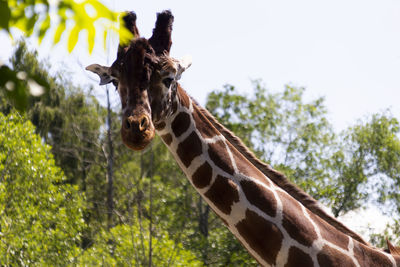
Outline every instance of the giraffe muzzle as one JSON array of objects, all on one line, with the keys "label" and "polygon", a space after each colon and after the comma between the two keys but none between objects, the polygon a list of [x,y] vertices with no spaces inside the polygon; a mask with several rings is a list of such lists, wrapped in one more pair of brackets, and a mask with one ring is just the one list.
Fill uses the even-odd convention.
[{"label": "giraffe muzzle", "polygon": [[132,131],[137,132],[139,133],[144,132],[148,129],[150,125],[150,121],[148,117],[149,116],[143,115],[138,118],[137,116],[130,116],[125,119],[125,124],[124,126],[127,131],[131,130]]},{"label": "giraffe muzzle", "polygon": [[153,139],[155,134],[155,130],[151,120],[148,115],[143,114],[138,116],[133,115],[123,118],[123,124],[121,128],[121,133],[122,139],[125,145],[134,150],[141,150],[145,148]]}]

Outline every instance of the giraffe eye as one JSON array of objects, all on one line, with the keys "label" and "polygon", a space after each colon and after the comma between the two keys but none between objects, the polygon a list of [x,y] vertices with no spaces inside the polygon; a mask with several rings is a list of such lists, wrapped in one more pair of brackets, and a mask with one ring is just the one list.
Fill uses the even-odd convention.
[{"label": "giraffe eye", "polygon": [[169,88],[173,80],[172,78],[168,77],[166,79],[165,77],[162,81],[164,85],[168,88]]}]

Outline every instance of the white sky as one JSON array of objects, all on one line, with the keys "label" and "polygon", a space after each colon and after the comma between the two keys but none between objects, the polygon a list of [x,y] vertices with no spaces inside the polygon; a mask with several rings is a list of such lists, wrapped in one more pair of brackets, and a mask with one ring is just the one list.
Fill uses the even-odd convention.
[{"label": "white sky", "polygon": [[[183,76],[181,82],[184,88],[204,106],[206,94],[213,90],[222,88],[222,84],[229,83],[238,87],[244,92],[251,90],[250,79],[261,78],[268,88],[274,91],[282,90],[284,85],[288,84],[307,87],[306,94],[307,99],[324,96],[329,112],[329,117],[336,129],[341,130],[368,114],[378,112],[390,108],[394,116],[400,119],[400,0],[346,0],[326,1],[322,0],[238,1],[179,1],[175,0],[139,1],[102,1],[115,10],[134,10],[138,17],[137,25],[142,36],[149,38],[155,22],[156,13],[165,9],[170,9],[175,17],[171,55],[178,58],[188,54],[192,55],[193,65]],[[92,55],[88,55],[85,34],[81,34],[79,43],[72,54],[68,54],[66,48],[60,44],[50,49],[50,38],[46,38],[39,50],[40,57],[49,58],[54,70],[65,70],[71,73],[74,80],[82,84],[93,83],[92,79],[97,77],[86,74],[83,68],[87,65],[94,63],[107,64],[107,53],[103,50],[102,43],[96,45]],[[12,53],[12,43],[5,34],[0,34],[0,59],[5,62]],[[116,53],[117,42],[115,38],[108,59],[112,62]],[[31,46],[38,46],[34,40]]]}]

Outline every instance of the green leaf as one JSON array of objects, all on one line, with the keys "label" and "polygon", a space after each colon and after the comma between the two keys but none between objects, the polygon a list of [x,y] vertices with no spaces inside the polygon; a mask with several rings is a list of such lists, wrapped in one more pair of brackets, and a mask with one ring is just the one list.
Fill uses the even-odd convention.
[{"label": "green leaf", "polygon": [[57,44],[60,40],[62,34],[65,30],[66,27],[65,20],[62,20],[58,26],[55,33],[54,38],[54,44]]},{"label": "green leaf", "polygon": [[89,4],[95,9],[97,13],[97,17],[101,17],[106,18],[111,20],[115,20],[117,18],[115,13],[111,11],[104,5],[100,2],[95,0],[88,0],[83,3],[85,4]]},{"label": "green leaf", "polygon": [[121,27],[119,30],[119,35],[120,43],[121,45],[125,45],[129,43],[132,38],[134,37],[132,33],[127,29],[125,27]]},{"label": "green leaf", "polygon": [[26,35],[29,36],[33,33],[34,27],[38,19],[38,15],[36,13],[26,21],[25,31],[24,29]]},{"label": "green leaf", "polygon": [[0,112],[0,172],[1,176],[0,191],[0,202],[8,205],[0,205],[0,227],[1,231],[0,254],[0,262],[6,266],[30,265],[35,266],[67,266],[71,259],[80,253],[79,243],[83,225],[81,221],[83,205],[81,193],[68,184],[56,184],[56,180],[62,180],[63,174],[60,168],[56,166],[49,146],[42,143],[42,139],[35,132],[35,128],[32,123],[15,112],[11,112],[7,117]]},{"label": "green leaf", "polygon": [[41,43],[47,31],[50,27],[50,17],[48,13],[46,17],[43,21],[40,26],[39,33],[39,44]]},{"label": "green leaf", "polygon": [[95,37],[95,26],[94,28],[93,24],[89,24],[88,26],[87,24],[88,37],[88,41],[89,53],[92,53],[94,45]]},{"label": "green leaf", "polygon": [[7,1],[1,0],[0,3],[0,28],[7,29],[5,30],[9,31],[9,21],[11,17],[11,12]]},{"label": "green leaf", "polygon": [[103,46],[106,51],[107,48],[107,36],[108,32],[105,30],[103,33]]},{"label": "green leaf", "polygon": [[77,42],[79,37],[79,33],[81,29],[81,27],[76,24],[69,33],[68,43],[67,46],[68,52],[72,52]]}]

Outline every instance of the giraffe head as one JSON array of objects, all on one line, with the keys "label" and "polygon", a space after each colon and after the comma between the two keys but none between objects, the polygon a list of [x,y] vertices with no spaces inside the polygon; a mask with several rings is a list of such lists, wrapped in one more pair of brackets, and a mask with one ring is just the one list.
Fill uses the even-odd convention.
[{"label": "giraffe head", "polygon": [[155,134],[155,129],[154,124],[161,121],[173,111],[172,101],[175,95],[177,87],[177,83],[183,71],[190,66],[190,60],[177,60],[169,56],[170,47],[172,43],[171,36],[173,17],[170,11],[163,11],[157,15],[156,25],[153,31],[153,34],[150,39],[140,38],[138,30],[136,26],[136,14],[133,12],[127,13],[124,17],[125,26],[131,31],[134,37],[128,45],[119,45],[117,58],[111,66],[107,67],[96,64],[89,65],[86,69],[92,71],[100,76],[100,86],[111,82],[116,86],[119,93],[122,106],[122,119],[121,134],[123,142],[130,148],[134,150],[142,150],[150,143]]}]

